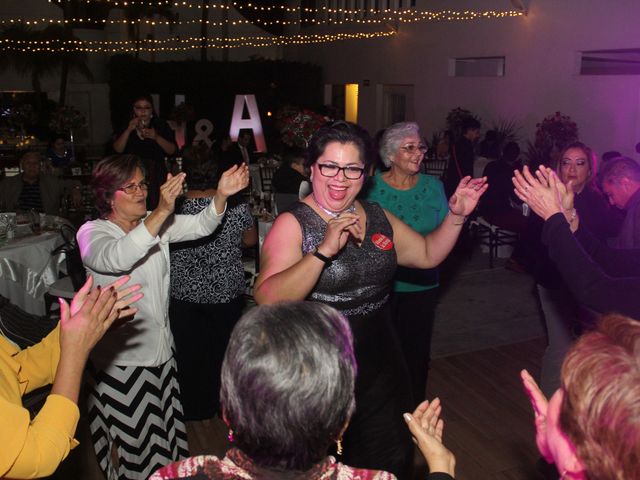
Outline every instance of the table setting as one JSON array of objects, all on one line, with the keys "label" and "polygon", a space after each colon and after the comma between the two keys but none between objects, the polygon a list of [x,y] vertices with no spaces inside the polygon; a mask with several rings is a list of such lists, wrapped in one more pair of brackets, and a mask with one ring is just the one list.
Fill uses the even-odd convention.
[{"label": "table setting", "polygon": [[60,217],[33,212],[1,212],[0,217],[0,294],[25,311],[34,315],[42,315],[46,314],[43,298],[48,286],[56,281],[64,261],[64,254],[51,255],[53,251],[64,242],[60,232],[60,227],[69,222]]}]

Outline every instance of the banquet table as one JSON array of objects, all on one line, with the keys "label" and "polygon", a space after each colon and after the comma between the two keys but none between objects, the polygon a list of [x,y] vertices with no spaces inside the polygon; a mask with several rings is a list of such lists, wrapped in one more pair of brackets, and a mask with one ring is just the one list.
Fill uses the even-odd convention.
[{"label": "banquet table", "polygon": [[33,315],[45,315],[44,294],[49,286],[57,280],[64,254],[52,256],[53,250],[64,242],[59,232],[55,231],[49,231],[38,234],[17,235],[14,239],[0,241],[0,294],[6,298],[13,304]]}]

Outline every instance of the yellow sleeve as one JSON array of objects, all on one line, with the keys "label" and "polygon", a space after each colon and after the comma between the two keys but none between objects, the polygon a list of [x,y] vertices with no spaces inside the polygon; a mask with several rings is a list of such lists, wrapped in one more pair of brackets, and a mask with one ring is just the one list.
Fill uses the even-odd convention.
[{"label": "yellow sleeve", "polygon": [[60,343],[59,339],[60,327],[59,325],[40,342],[19,352],[13,357],[15,361],[19,363],[21,367],[20,374],[21,380],[27,380],[28,382],[25,394],[39,387],[53,383],[60,356]]},{"label": "yellow sleeve", "polygon": [[51,475],[61,462],[78,443],[73,437],[79,417],[79,411],[77,405],[65,397],[58,395],[50,395],[41,410],[33,421],[29,423],[29,414],[27,410],[18,405],[12,404],[0,398],[0,440],[4,442],[4,447],[0,449],[0,478],[6,477],[19,479],[36,478]]}]

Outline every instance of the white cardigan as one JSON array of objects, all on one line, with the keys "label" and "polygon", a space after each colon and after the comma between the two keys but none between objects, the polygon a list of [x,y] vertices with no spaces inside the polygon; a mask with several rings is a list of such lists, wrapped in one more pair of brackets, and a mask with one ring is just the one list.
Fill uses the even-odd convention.
[{"label": "white cardigan", "polygon": [[169,243],[196,239],[211,234],[221,222],[224,212],[217,214],[213,200],[211,205],[196,215],[174,215],[168,219],[157,237],[151,236],[143,221],[127,234],[117,225],[108,220],[99,219],[82,224],[77,235],[82,259],[88,274],[93,276],[95,285],[107,285],[124,274],[131,275],[130,285],[141,284],[144,297],[135,304],[138,309],[134,319],[111,328],[90,354],[94,364],[101,369],[107,369],[110,365],[151,367],[161,365],[168,361],[172,355],[173,340],[168,321],[170,266]]}]

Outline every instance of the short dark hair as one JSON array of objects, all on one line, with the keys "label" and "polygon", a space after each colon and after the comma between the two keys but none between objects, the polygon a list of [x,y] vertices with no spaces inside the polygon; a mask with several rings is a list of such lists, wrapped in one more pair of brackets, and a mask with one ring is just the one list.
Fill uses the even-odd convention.
[{"label": "short dark hair", "polygon": [[480,129],[481,128],[481,124],[476,118],[470,117],[466,117],[462,122],[461,131],[463,136],[464,135],[469,131],[472,130]]},{"label": "short dark hair", "polygon": [[606,151],[608,152],[604,152],[601,156],[601,159],[602,163],[608,162],[608,161],[618,157],[621,157],[622,155],[620,152],[616,151]]},{"label": "short dark hair", "polygon": [[289,147],[285,152],[283,156],[283,160],[284,164],[289,166],[293,164],[300,163],[304,163],[305,157],[304,150],[298,147]]},{"label": "short dark hair", "polygon": [[182,169],[186,174],[186,181],[189,189],[196,190],[205,190],[217,187],[217,166],[211,154],[211,151],[204,141],[195,146],[186,147],[183,153]]},{"label": "short dark hair", "polygon": [[105,158],[98,162],[94,167],[92,173],[92,185],[95,195],[96,207],[102,219],[112,212],[111,201],[117,189],[121,188],[123,184],[135,174],[135,170],[139,167],[144,177],[146,174],[142,161],[136,155],[128,154],[116,154]]},{"label": "short dark hair", "polygon": [[640,182],[640,165],[633,159],[626,157],[617,157],[606,162],[601,169],[599,176],[599,183],[612,182],[618,182],[624,177],[636,182]]},{"label": "short dark hair", "polygon": [[365,167],[365,173],[369,171],[369,167],[373,163],[375,154],[373,150],[371,139],[367,131],[363,128],[353,123],[341,120],[337,121],[329,122],[319,128],[311,138],[307,151],[305,166],[309,168],[322,156],[328,144],[335,142],[343,144],[351,143],[355,145],[359,153],[361,159]]},{"label": "short dark hair", "polygon": [[325,457],[330,444],[337,440],[354,410],[354,390],[356,366],[349,323],[338,311],[324,304],[309,302],[285,302],[273,305],[263,305],[253,308],[242,317],[232,333],[222,368],[221,402],[225,417],[233,430],[237,446],[257,464],[268,468],[305,471]]},{"label": "short dark hair", "polygon": [[520,156],[521,150],[517,142],[511,141],[504,146],[502,153],[501,160],[508,163],[513,162]]}]

